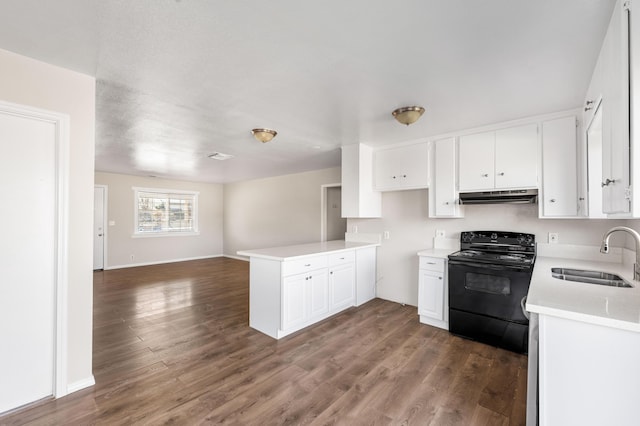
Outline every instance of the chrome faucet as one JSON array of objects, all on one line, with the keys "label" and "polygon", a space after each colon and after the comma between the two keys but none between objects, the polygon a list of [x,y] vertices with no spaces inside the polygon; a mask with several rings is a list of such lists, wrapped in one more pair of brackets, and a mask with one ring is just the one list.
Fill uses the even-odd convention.
[{"label": "chrome faucet", "polygon": [[609,252],[609,239],[611,234],[617,231],[623,231],[628,233],[634,238],[635,242],[636,260],[634,264],[634,280],[640,281],[640,234],[636,231],[628,227],[622,226],[617,226],[608,230],[603,236],[601,245],[600,252],[605,254]]}]

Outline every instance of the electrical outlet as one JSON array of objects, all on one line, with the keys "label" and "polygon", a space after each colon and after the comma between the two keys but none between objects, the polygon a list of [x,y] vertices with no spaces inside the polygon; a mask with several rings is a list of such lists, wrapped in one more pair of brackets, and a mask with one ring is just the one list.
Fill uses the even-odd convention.
[{"label": "electrical outlet", "polygon": [[130,256],[130,260],[133,261],[134,259],[134,254],[131,254]]},{"label": "electrical outlet", "polygon": [[358,226],[356,225],[352,225],[352,231],[353,233],[357,233],[358,231]]},{"label": "electrical outlet", "polygon": [[436,230],[435,232],[435,236],[440,238],[444,238],[445,236],[445,230]]},{"label": "electrical outlet", "polygon": [[559,236],[558,233],[548,233],[548,243],[556,244],[559,240]]},{"label": "electrical outlet", "polygon": [[383,236],[384,239],[386,240],[390,239],[390,232],[388,231],[384,231]]}]

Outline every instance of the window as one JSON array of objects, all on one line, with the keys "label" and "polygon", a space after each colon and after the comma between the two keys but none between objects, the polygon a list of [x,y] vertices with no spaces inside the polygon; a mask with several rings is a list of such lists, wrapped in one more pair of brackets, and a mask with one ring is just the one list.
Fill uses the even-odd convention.
[{"label": "window", "polygon": [[140,188],[134,188],[135,198],[135,225],[134,236],[183,235],[193,235],[198,233],[197,218],[197,208],[198,192]]}]

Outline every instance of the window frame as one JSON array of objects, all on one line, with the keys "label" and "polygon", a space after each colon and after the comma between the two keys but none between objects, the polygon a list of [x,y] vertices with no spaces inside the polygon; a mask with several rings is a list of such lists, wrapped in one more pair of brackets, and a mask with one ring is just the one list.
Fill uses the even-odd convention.
[{"label": "window frame", "polygon": [[[199,235],[199,209],[198,205],[199,191],[193,191],[172,189],[154,188],[132,187],[134,195],[133,197],[134,205],[133,214],[134,218],[133,223],[134,227],[132,237],[135,238],[160,237],[179,237]],[[138,221],[139,215],[139,201],[140,193],[149,193],[167,196],[169,199],[171,195],[186,196],[184,195],[192,196],[193,207],[192,220],[192,229],[188,231],[173,230],[153,231],[139,231],[139,225]]]}]

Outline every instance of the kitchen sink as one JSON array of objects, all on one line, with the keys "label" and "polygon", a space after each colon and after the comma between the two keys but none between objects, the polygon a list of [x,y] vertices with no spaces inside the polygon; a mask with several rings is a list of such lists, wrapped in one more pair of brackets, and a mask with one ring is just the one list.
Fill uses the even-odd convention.
[{"label": "kitchen sink", "polygon": [[571,269],[555,267],[551,269],[552,277],[568,281],[580,282],[585,283],[627,288],[631,288],[634,286],[618,275],[604,272],[576,269]]}]

